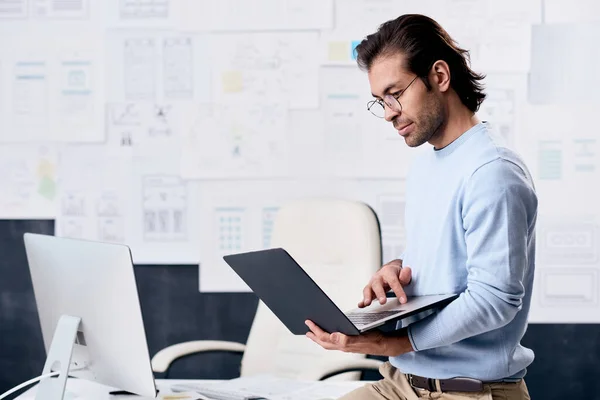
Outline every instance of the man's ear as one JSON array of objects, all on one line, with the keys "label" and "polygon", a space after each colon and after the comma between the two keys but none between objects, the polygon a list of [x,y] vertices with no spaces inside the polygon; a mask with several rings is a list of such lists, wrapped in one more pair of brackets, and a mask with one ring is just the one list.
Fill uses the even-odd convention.
[{"label": "man's ear", "polygon": [[450,82],[451,78],[449,66],[446,62],[442,60],[437,60],[433,65],[430,72],[430,76],[432,85],[437,86],[440,92],[445,92],[449,90],[450,86]]}]

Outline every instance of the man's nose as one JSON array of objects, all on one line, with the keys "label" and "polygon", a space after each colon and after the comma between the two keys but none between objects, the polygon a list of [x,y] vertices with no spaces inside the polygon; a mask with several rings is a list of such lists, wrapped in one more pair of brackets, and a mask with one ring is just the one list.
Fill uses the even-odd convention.
[{"label": "man's nose", "polygon": [[384,107],[384,117],[386,121],[390,122],[402,112],[399,112],[386,105]]}]

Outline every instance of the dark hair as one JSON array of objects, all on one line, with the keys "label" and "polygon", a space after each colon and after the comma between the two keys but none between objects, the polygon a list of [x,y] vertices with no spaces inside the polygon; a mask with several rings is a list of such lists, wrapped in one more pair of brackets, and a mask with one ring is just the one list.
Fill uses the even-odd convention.
[{"label": "dark hair", "polygon": [[421,77],[427,88],[432,88],[427,78],[431,66],[438,60],[443,60],[448,64],[451,76],[450,85],[455,90],[463,104],[472,112],[476,112],[486,96],[483,90],[483,85],[480,81],[484,79],[485,75],[475,73],[469,66],[470,59],[468,50],[461,49],[445,30],[434,20],[424,15],[412,14],[405,14],[393,20],[388,21],[379,26],[377,32],[369,35],[356,47],[357,63],[362,70],[370,70],[374,60],[378,57],[385,56],[400,52],[406,56],[408,70]]}]

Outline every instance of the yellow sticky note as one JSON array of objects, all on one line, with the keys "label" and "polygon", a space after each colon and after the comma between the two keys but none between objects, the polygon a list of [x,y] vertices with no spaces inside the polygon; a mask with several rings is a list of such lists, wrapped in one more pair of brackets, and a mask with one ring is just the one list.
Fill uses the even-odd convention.
[{"label": "yellow sticky note", "polygon": [[54,176],[55,170],[55,165],[50,161],[45,159],[41,159],[38,164],[37,170],[38,176],[42,177],[47,176]]},{"label": "yellow sticky note", "polygon": [[241,92],[243,89],[243,80],[242,71],[236,70],[226,71],[222,73],[222,85],[224,93],[232,93]]},{"label": "yellow sticky note", "polygon": [[345,41],[333,41],[328,43],[328,57],[329,61],[348,61],[350,52],[349,42]]}]

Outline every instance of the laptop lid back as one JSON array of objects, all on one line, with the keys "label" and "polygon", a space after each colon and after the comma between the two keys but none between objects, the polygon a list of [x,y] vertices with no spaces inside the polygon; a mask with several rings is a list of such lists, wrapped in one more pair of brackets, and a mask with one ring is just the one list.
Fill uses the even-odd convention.
[{"label": "laptop lid back", "polygon": [[348,319],[344,314],[292,257],[288,252],[281,248],[263,250],[229,255],[222,257],[228,264],[265,304],[286,326],[293,334],[302,335],[310,331],[303,321],[309,319],[328,332],[339,332],[349,335],[358,335],[359,331]]}]

